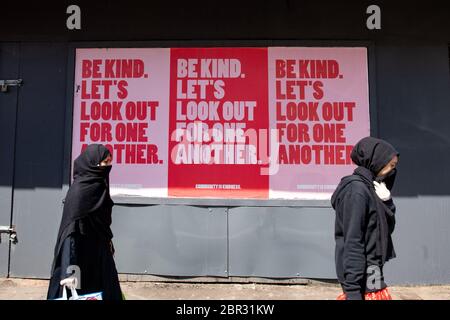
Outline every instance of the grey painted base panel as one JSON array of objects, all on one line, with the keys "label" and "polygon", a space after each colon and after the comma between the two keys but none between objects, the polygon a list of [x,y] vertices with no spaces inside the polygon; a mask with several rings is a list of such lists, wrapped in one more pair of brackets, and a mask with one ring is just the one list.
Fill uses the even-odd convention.
[{"label": "grey painted base panel", "polygon": [[278,277],[335,278],[334,263],[334,247],[333,232],[334,214],[332,210],[321,208],[234,208],[229,210],[230,274],[236,276]]},{"label": "grey painted base panel", "polygon": [[[230,275],[237,276],[280,277],[294,277],[299,275],[307,278],[332,279],[336,278],[334,267],[334,213],[332,209],[310,208],[295,209],[289,208],[235,208],[230,211],[229,221],[230,227]],[[388,262],[385,267],[385,279],[390,284],[450,284],[450,231],[450,197],[429,197],[397,198],[397,225],[393,237],[397,258]]]},{"label": "grey painted base panel", "polygon": [[63,207],[62,202],[63,195],[60,189],[49,189],[38,188],[34,189],[15,189],[14,213],[13,220],[16,227],[17,235],[19,241],[17,245],[12,245],[11,254],[11,270],[10,274],[13,278],[21,276],[25,277],[48,278],[50,274],[51,265],[53,260],[54,250]]},{"label": "grey painted base panel", "polygon": [[155,206],[114,206],[113,227],[115,235],[116,261],[119,272],[152,274],[174,276],[227,276],[227,208],[211,208],[188,206],[177,206],[157,205]]},{"label": "grey painted base panel", "polygon": [[[14,151],[16,127],[17,99],[18,91],[18,87],[8,87],[7,92],[0,92],[0,226],[9,226],[11,217],[12,194],[14,177],[13,173],[14,169]],[[17,79],[19,70],[19,57],[20,51],[17,43],[8,43],[0,42],[0,80],[9,79]],[[8,272],[8,267],[9,243],[7,234],[3,234],[3,243],[0,243],[0,276],[6,276]]]},{"label": "grey painted base panel", "polygon": [[[316,208],[274,208],[248,207],[230,208],[228,215],[228,263],[229,273],[207,271],[198,264],[193,266],[193,260],[185,261],[171,257],[171,261],[158,262],[172,255],[166,251],[171,248],[164,244],[172,238],[179,238],[168,225],[181,230],[190,229],[188,239],[198,232],[190,228],[196,223],[204,223],[201,212],[209,209],[199,207],[165,206],[141,207],[127,207],[126,214],[123,208],[115,208],[114,227],[122,225],[121,229],[116,231],[116,242],[128,252],[117,254],[119,272],[127,273],[146,273],[162,276],[220,276],[243,277],[292,278],[300,277],[322,279],[335,279],[334,260],[334,213],[332,209]],[[393,237],[398,257],[386,264],[385,271],[386,281],[391,284],[435,284],[450,283],[450,256],[447,248],[450,243],[450,232],[449,197],[417,197],[413,198],[397,198],[397,226]],[[202,245],[187,245],[189,253],[199,259],[205,259],[202,255],[206,251],[197,252]],[[130,233],[135,242],[142,241],[144,255],[136,250],[131,250]],[[163,224],[172,233],[164,233],[153,226],[155,222]],[[214,217],[219,220],[215,225],[225,224],[225,217]],[[143,237],[144,231],[139,231],[143,224],[149,232]],[[220,271],[222,266],[226,267],[225,262],[215,262],[221,266],[215,269]],[[155,264],[153,268],[148,268],[151,260]],[[225,250],[225,244],[215,244]],[[180,251],[175,251],[174,256],[180,256]],[[161,249],[156,246],[159,241]],[[199,234],[205,236],[204,231]]]},{"label": "grey painted base panel", "polygon": [[[113,226],[117,268],[120,273],[148,275],[163,277],[238,277],[334,279],[334,211],[329,208],[238,207],[234,208],[185,206],[179,205],[115,205],[113,212]],[[397,224],[394,236],[397,258],[387,263],[384,273],[388,284],[441,284],[450,283],[450,257],[448,249],[450,242],[450,197],[417,197],[413,198],[397,198]],[[19,237],[19,243],[12,251],[11,272],[12,277],[27,277],[48,278],[53,255],[53,250],[62,210],[61,200],[62,192],[55,189],[17,190],[14,217]],[[40,218],[36,219],[36,212],[40,213]]]},{"label": "grey painted base panel", "polygon": [[9,246],[6,240],[0,244],[0,277],[6,277],[8,274],[8,264]]},{"label": "grey painted base panel", "polygon": [[385,277],[387,282],[391,284],[450,284],[450,196],[421,196],[412,198],[401,198],[395,200],[397,208],[397,219],[396,228],[393,237],[397,258],[386,263],[385,270]]},{"label": "grey painted base panel", "polygon": [[[10,216],[11,208],[10,210],[11,198],[11,188],[4,186],[0,186],[0,226],[9,226],[10,222]],[[5,234],[0,236],[2,241],[0,244],[0,277],[4,277],[8,275],[9,245],[8,236]]]}]

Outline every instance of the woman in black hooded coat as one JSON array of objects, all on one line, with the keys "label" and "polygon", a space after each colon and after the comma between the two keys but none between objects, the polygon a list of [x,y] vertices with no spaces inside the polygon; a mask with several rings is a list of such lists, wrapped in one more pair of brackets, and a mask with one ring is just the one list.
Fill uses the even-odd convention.
[{"label": "woman in black hooded coat", "polygon": [[75,274],[79,283],[78,295],[97,292],[103,292],[103,300],[121,300],[122,296],[117,271],[113,257],[114,251],[111,240],[113,236],[110,228],[112,207],[114,204],[110,197],[109,188],[109,175],[111,168],[111,154],[105,146],[97,144],[91,144],[74,160],[73,182],[69,189],[65,199],[63,213],[56,244],[47,299],[56,299],[62,296],[62,288],[60,281],[71,276],[71,270],[78,270],[80,274]]},{"label": "woman in black hooded coat", "polygon": [[384,263],[395,257],[391,236],[395,225],[395,206],[390,194],[396,175],[396,168],[399,158],[399,154],[394,147],[385,141],[370,137],[366,137],[359,141],[352,150],[351,157],[354,163],[358,166],[352,175],[343,178],[331,198],[332,205],[336,212],[335,229],[335,259],[337,276],[343,290],[343,294],[339,296],[337,300],[387,300],[392,299],[384,282],[383,269]]}]

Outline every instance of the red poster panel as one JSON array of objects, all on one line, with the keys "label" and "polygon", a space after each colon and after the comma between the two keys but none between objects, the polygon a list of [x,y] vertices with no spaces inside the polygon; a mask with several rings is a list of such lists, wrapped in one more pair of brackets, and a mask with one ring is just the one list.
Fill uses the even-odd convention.
[{"label": "red poster panel", "polygon": [[176,197],[249,198],[268,198],[269,184],[269,176],[260,174],[264,164],[261,156],[263,147],[258,139],[260,131],[269,128],[268,93],[267,48],[172,48],[170,62],[169,159],[168,178],[168,195]]}]

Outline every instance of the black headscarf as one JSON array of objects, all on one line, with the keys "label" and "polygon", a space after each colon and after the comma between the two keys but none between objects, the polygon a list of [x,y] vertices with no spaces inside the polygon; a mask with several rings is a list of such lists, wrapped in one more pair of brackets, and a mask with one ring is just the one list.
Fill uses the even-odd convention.
[{"label": "black headscarf", "polygon": [[370,191],[372,200],[376,204],[377,212],[377,237],[376,250],[378,255],[382,257],[383,263],[395,257],[395,253],[392,242],[391,235],[395,226],[395,215],[377,195],[372,181],[384,182],[390,191],[393,187],[396,175],[396,169],[393,169],[387,176],[378,177],[379,172],[396,156],[399,156],[399,152],[390,144],[383,140],[371,137],[365,137],[356,144],[351,153],[351,158],[358,167],[354,171],[353,176],[344,177],[334,193],[332,197],[332,203],[334,208],[336,201],[339,194],[348,183],[357,180],[364,182]]},{"label": "black headscarf", "polygon": [[74,232],[76,223],[84,218],[89,217],[94,221],[93,225],[100,225],[97,229],[109,230],[111,208],[114,204],[110,196],[109,189],[109,174],[112,166],[100,166],[100,162],[106,159],[110,153],[108,149],[104,146],[99,144],[91,144],[74,160],[73,182],[68,191],[65,199],[62,219],[55,248],[55,258],[57,257],[63,242],[67,236]]}]

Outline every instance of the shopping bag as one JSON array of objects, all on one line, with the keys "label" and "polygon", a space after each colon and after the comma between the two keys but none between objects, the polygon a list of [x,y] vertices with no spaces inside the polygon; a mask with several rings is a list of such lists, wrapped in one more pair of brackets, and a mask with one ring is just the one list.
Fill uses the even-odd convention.
[{"label": "shopping bag", "polygon": [[[63,293],[61,298],[53,299],[56,300],[102,300],[102,292],[99,292],[82,295],[78,295],[78,294],[75,288],[71,287],[70,288],[65,285],[63,287]],[[67,296],[67,290],[71,290],[71,296],[69,299]]]},{"label": "shopping bag", "polygon": [[[102,292],[98,292],[87,294],[82,295],[78,295],[77,290],[76,292],[77,280],[76,278],[67,278],[63,280],[59,283],[63,286],[63,293],[61,298],[54,299],[57,300],[102,300]],[[71,290],[71,296],[69,299],[67,296],[67,290]]]}]

